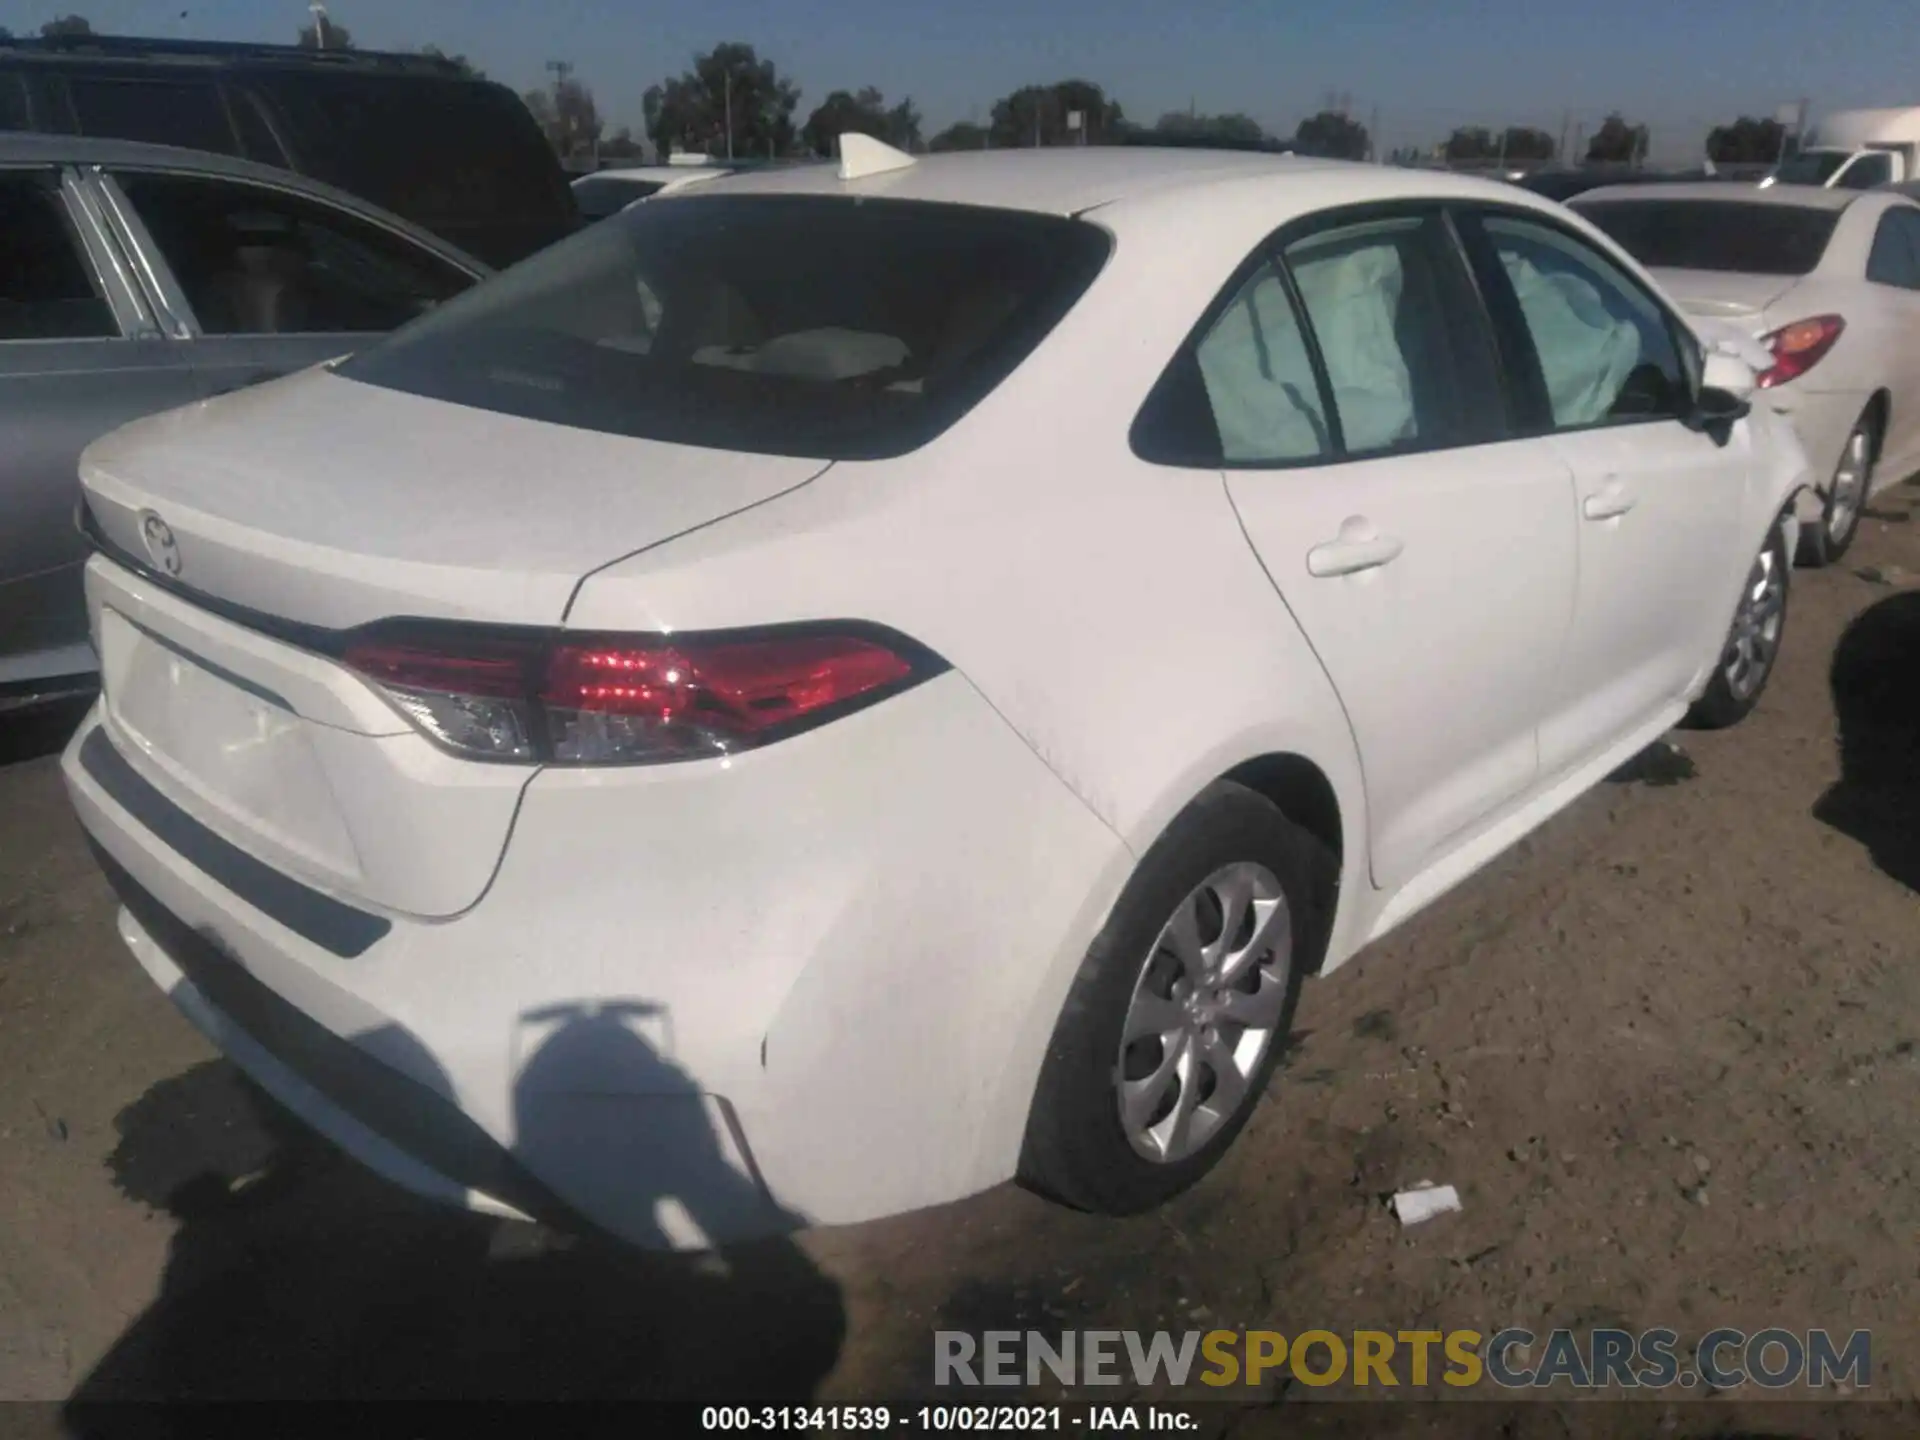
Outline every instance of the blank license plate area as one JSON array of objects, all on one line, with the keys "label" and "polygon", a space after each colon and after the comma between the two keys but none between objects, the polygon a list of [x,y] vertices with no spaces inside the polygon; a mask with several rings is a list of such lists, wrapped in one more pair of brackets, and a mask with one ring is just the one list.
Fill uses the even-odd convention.
[{"label": "blank license plate area", "polygon": [[360,872],[354,846],[309,734],[311,725],[268,690],[211,667],[138,626],[108,605],[100,610],[99,643],[106,706],[121,740],[147,762],[148,777],[191,813],[230,840],[272,862],[274,850],[341,877]]}]

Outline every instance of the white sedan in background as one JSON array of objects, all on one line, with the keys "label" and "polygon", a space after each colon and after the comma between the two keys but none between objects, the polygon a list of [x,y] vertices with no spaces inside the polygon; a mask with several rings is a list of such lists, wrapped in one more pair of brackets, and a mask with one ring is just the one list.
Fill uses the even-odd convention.
[{"label": "white sedan in background", "polygon": [[702,158],[697,162],[649,166],[608,168],[581,176],[571,182],[572,192],[582,219],[591,224],[608,217],[643,199],[683,191],[727,176],[732,171]]},{"label": "white sedan in background", "polygon": [[1920,205],[1903,194],[1782,185],[1764,188],[1703,184],[1608,188],[1587,193],[1571,203],[1574,210],[1604,230],[1642,263],[1690,315],[1740,324],[1770,350],[1774,362],[1759,376],[1765,404],[1791,417],[1820,478],[1817,495],[1808,496],[1800,559],[1822,565],[1842,556],[1856,536],[1862,512],[1877,491],[1920,469]]},{"label": "white sedan in background", "polygon": [[104,693],[63,760],[73,802],[124,902],[119,931],[145,971],[260,1084],[368,1164],[430,1196],[681,1247],[937,1204],[1012,1178],[1097,1212],[1141,1211],[1189,1186],[1221,1158],[1275,1072],[1304,976],[1339,965],[1487,863],[1683,718],[1726,726],[1754,707],[1784,632],[1793,496],[1811,477],[1788,425],[1749,406],[1754,370],[1705,344],[1629,257],[1564,209],[1493,181],[1284,157],[1098,148],[907,157],[856,137],[840,166],[747,175],[597,224],[351,359],[118,431],[84,457],[89,596]]}]

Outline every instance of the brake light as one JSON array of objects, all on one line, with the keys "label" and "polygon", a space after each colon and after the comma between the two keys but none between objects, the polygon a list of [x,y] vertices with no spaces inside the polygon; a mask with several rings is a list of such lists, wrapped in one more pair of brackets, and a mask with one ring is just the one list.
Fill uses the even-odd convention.
[{"label": "brake light", "polygon": [[1772,388],[1788,382],[1807,372],[1831,350],[1845,328],[1844,319],[1837,315],[1821,315],[1792,323],[1760,337],[1774,358],[1774,365],[1759,374],[1757,381],[1760,388]]},{"label": "brake light", "polygon": [[945,663],[913,642],[878,627],[848,623],[691,635],[501,635],[463,626],[383,626],[347,644],[343,662],[379,687],[396,709],[442,746],[468,758],[581,765],[635,764],[726,755],[771,742],[875,702],[945,668]]}]

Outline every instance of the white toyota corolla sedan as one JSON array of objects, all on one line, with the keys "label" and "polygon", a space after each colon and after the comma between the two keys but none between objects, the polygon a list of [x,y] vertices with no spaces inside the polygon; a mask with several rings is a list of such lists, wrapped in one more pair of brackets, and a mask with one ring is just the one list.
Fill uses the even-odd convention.
[{"label": "white toyota corolla sedan", "polygon": [[1758,381],[1768,408],[1790,416],[1815,467],[1818,483],[1805,497],[1800,560],[1817,566],[1840,558],[1854,540],[1864,508],[1877,491],[1920,469],[1920,204],[1900,193],[1776,185],[1764,189],[1720,183],[1611,187],[1580,196],[1572,207],[1629,250],[1691,317],[1741,326],[1772,354]]},{"label": "white toyota corolla sedan", "polygon": [[429,1196],[684,1247],[925,1207],[1016,1177],[1068,1204],[1116,1214],[1148,1208],[1196,1181],[1233,1141],[1275,1069],[1304,976],[1336,966],[1468,876],[1679,721],[1736,722],[1765,685],[1784,626],[1794,494],[1812,478],[1787,425],[1749,406],[1753,369],[1702,340],[1629,257],[1562,209],[1495,182],[1284,157],[1093,149],[906,158],[867,142],[834,167],[746,176],[632,209],[522,264],[354,358],[119,430],[84,457],[87,582],[105,692],[63,761],[74,804],[122,898],[123,940],[158,985],[271,1093],[372,1166]]}]

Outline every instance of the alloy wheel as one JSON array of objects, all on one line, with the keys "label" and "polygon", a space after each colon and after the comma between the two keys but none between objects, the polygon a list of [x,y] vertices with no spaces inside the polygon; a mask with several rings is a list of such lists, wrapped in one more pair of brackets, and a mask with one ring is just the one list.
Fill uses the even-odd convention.
[{"label": "alloy wheel", "polygon": [[1732,625],[1722,669],[1733,698],[1744,701],[1756,693],[1767,676],[1776,656],[1784,618],[1787,578],[1775,547],[1771,543],[1760,551],[1748,578]]},{"label": "alloy wheel", "polygon": [[1114,1082],[1121,1123],[1133,1150],[1151,1161],[1169,1165],[1190,1157],[1256,1098],[1252,1081],[1273,1043],[1286,1003],[1292,952],[1292,921],[1284,889],[1273,872],[1260,864],[1237,863],[1218,870],[1188,894],[1164,925],[1137,978],[1125,1018]]},{"label": "alloy wheel", "polygon": [[1825,519],[1829,545],[1836,549],[1843,548],[1857,525],[1864,505],[1872,467],[1870,438],[1864,428],[1856,428],[1849,436],[1832,482]]}]

